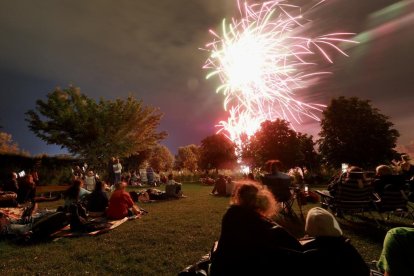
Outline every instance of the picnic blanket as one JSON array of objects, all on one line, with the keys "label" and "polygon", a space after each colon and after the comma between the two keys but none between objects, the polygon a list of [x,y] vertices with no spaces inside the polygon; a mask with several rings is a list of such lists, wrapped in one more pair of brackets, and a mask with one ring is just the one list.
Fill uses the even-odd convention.
[{"label": "picnic blanket", "polygon": [[94,218],[87,221],[89,222],[93,222],[97,224],[97,225],[101,225],[103,227],[101,229],[90,232],[72,232],[70,228],[70,225],[68,225],[63,228],[52,234],[52,238],[55,240],[66,237],[73,237],[90,236],[94,236],[108,232],[113,229],[119,226],[125,222],[132,219],[135,219],[135,217],[129,218],[131,217],[126,217],[122,219],[118,220],[109,220],[103,217],[98,217],[100,218]]},{"label": "picnic blanket", "polygon": [[0,208],[0,213],[2,213],[7,217],[14,220],[20,219],[23,213],[24,209],[25,208],[19,207],[3,207],[5,208]]}]

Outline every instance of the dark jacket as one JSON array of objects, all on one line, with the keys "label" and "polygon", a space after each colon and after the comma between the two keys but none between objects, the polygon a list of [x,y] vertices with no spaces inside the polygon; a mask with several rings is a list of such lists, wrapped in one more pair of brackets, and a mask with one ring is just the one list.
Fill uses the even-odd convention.
[{"label": "dark jacket", "polygon": [[[295,268],[295,266],[291,267],[292,263],[301,263],[301,246],[299,242],[282,227],[271,221],[261,216],[255,211],[239,206],[231,206],[223,217],[221,233],[217,249],[212,258],[211,275],[262,275],[279,271],[283,271],[283,267]],[[290,275],[298,275],[292,272]]]},{"label": "dark jacket", "polygon": [[91,212],[104,212],[106,208],[107,206],[108,208],[108,199],[107,194],[103,191],[93,191],[89,196],[88,194],[87,203],[87,210]]},{"label": "dark jacket", "polygon": [[370,275],[370,270],[356,249],[352,245],[349,240],[342,236],[340,237],[319,237],[310,242],[306,243],[304,246],[306,260],[309,264],[307,274],[305,275],[315,275],[326,276],[330,275],[341,276],[366,276]]}]

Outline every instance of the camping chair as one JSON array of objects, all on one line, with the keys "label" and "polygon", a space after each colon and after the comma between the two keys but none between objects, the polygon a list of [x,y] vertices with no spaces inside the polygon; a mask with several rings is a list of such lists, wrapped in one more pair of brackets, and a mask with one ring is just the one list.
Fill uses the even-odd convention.
[{"label": "camping chair", "polygon": [[376,210],[374,203],[377,200],[373,194],[372,187],[364,180],[363,173],[359,172],[352,172],[338,184],[336,190],[330,194],[325,191],[316,191],[321,197],[321,204],[323,208],[329,208],[338,216],[342,216],[345,214],[357,215],[355,214],[363,214],[368,211],[378,225],[378,222],[372,214],[372,211]]},{"label": "camping chair", "polygon": [[[413,211],[414,212],[413,207],[409,205],[407,198],[403,190],[398,190],[394,191],[390,190],[391,191],[385,191],[380,195],[378,195],[379,200],[376,203],[377,209],[380,215],[383,220],[382,214],[386,214],[385,220],[392,223],[396,223],[401,224],[399,223],[411,224],[414,219]],[[406,218],[412,219],[410,221],[406,221]]]},{"label": "camping chair", "polygon": [[294,194],[290,188],[291,180],[286,178],[286,179],[271,175],[265,175],[262,179],[263,184],[267,186],[274,196],[276,200],[282,207],[281,212],[283,214],[291,217],[296,216],[295,212],[294,212],[292,207],[294,202]]}]

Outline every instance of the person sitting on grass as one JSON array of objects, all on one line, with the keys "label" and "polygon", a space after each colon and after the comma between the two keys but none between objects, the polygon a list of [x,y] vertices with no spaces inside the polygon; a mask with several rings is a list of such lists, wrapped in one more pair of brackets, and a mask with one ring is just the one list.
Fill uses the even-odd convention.
[{"label": "person sitting on grass", "polygon": [[119,182],[115,184],[115,190],[112,194],[109,200],[109,205],[105,215],[110,219],[117,220],[124,218],[136,215],[136,218],[140,218],[141,214],[140,208],[136,205],[134,203],[129,193],[125,191],[126,186],[127,186],[125,182]]},{"label": "person sitting on grass", "polygon": [[87,210],[89,211],[89,215],[94,216],[99,216],[103,215],[105,211],[108,206],[108,199],[107,195],[105,191],[105,184],[103,181],[97,180],[95,185],[94,190],[88,197],[87,206]]},{"label": "person sitting on grass", "polygon": [[351,275],[366,276],[370,275],[370,271],[368,267],[361,256],[351,243],[349,239],[345,238],[341,229],[337,221],[333,215],[323,208],[316,207],[309,210],[306,220],[305,231],[312,239],[304,243],[303,248],[306,253],[309,262],[315,270],[308,275],[330,275],[347,276]]},{"label": "person sitting on grass", "polygon": [[84,185],[82,180],[74,180],[72,184],[64,193],[64,209],[68,209],[72,204],[76,204],[80,203],[80,201],[84,200],[86,196],[90,194],[91,192],[83,188],[83,184]]},{"label": "person sitting on grass", "polygon": [[19,204],[23,204],[27,202],[33,202],[35,201],[36,191],[36,185],[34,181],[33,176],[30,174],[26,174],[24,177],[23,181],[19,184],[19,188],[17,194],[17,200]]},{"label": "person sitting on grass", "polygon": [[404,189],[405,184],[404,179],[401,175],[393,175],[393,172],[391,167],[386,165],[381,165],[376,168],[376,173],[374,181],[372,182],[375,192],[382,196],[383,192],[386,191],[398,191],[402,189]]},{"label": "person sitting on grass", "polygon": [[226,196],[226,185],[227,181],[224,175],[219,175],[218,179],[215,182],[214,187],[211,193],[213,195],[222,196]]},{"label": "person sitting on grass", "polygon": [[296,262],[296,267],[292,266],[290,275],[297,275],[295,269],[300,267],[300,261],[290,257],[290,254],[301,254],[302,247],[296,238],[291,235],[287,230],[270,219],[276,214],[276,202],[271,192],[264,186],[257,183],[240,183],[236,188],[233,196],[230,201],[230,207],[223,216],[220,236],[217,249],[212,256],[211,275],[280,275],[276,272],[284,271],[285,267]]},{"label": "person sitting on grass", "polygon": [[168,176],[168,180],[166,183],[165,191],[168,198],[178,198],[183,197],[182,186],[182,184],[177,182],[173,179],[173,175],[171,172]]}]

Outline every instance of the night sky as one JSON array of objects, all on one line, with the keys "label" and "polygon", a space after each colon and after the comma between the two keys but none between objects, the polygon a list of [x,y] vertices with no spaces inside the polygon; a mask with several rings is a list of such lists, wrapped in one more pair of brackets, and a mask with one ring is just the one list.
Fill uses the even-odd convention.
[{"label": "night sky", "polygon": [[[146,1],[68,0],[16,1],[0,0],[0,120],[1,130],[10,133],[21,148],[33,154],[45,153],[52,154],[63,153],[58,146],[47,145],[28,130],[24,117],[26,111],[34,108],[36,99],[42,99],[57,86],[64,88],[71,84],[80,88],[82,93],[97,100],[101,97],[108,99],[124,98],[130,94],[143,100],[144,104],[159,107],[164,114],[159,130],[167,130],[169,137],[162,142],[175,153],[178,147],[194,143],[199,144],[202,139],[216,132],[215,124],[226,117],[222,106],[223,96],[214,92],[218,79],[205,80],[206,71],[201,69],[208,56],[207,52],[198,50],[211,40],[208,29],[219,29],[222,19],[238,15],[234,0],[168,0]],[[335,57],[335,65],[323,65],[322,69],[334,72],[297,96],[304,100],[328,104],[331,98],[343,95],[368,99],[384,114],[389,116],[401,135],[398,142],[400,150],[414,153],[414,110],[413,106],[414,70],[414,1],[368,0],[327,0],[323,6],[308,15],[313,21],[311,31],[325,33],[341,31],[356,33],[355,39],[361,43],[355,46],[344,46],[350,57]],[[319,122],[305,121],[302,126],[296,126],[297,130],[314,135],[320,131]],[[290,1],[296,3],[310,1]]]}]

